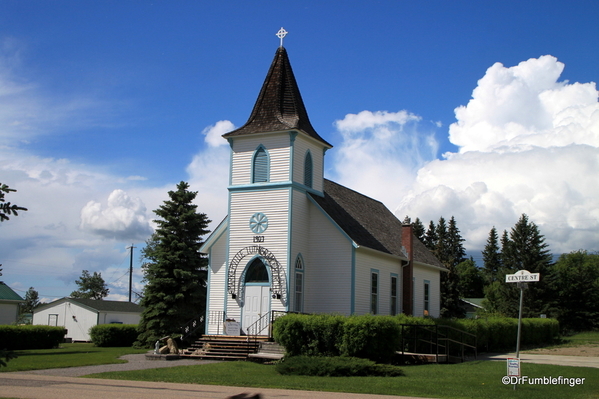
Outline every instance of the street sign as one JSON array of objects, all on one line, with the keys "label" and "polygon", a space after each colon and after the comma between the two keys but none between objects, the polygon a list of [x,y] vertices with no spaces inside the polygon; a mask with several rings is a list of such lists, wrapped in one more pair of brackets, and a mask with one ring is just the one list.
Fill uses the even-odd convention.
[{"label": "street sign", "polygon": [[538,282],[540,278],[540,273],[531,273],[526,270],[520,270],[514,274],[510,274],[506,275],[506,283],[532,282]]},{"label": "street sign", "polygon": [[508,358],[507,361],[507,375],[510,376],[515,376],[519,377],[520,375],[520,359],[518,358]]}]

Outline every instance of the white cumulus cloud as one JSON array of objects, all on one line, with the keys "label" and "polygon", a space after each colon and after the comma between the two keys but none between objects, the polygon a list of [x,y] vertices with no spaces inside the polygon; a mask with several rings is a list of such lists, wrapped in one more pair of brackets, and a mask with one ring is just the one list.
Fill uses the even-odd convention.
[{"label": "white cumulus cloud", "polygon": [[143,202],[138,198],[132,198],[122,190],[118,189],[113,191],[108,198],[106,208],[100,202],[90,201],[85,205],[81,211],[81,222],[80,227],[84,230],[94,233],[107,238],[128,239],[136,240],[145,239],[152,233],[146,208]]},{"label": "white cumulus cloud", "polygon": [[582,248],[592,250],[599,249],[599,112],[598,94],[594,83],[570,83],[557,80],[565,66],[550,55],[522,62],[515,67],[505,67],[498,63],[489,68],[474,90],[469,104],[456,109],[456,122],[450,126],[450,140],[459,147],[459,152],[445,154],[445,159],[432,161],[420,169],[413,186],[398,208],[398,216],[410,215],[427,221],[454,215],[470,248],[482,248],[492,225],[503,231],[514,225],[520,214],[525,213],[539,226],[553,252],[565,252]]},{"label": "white cumulus cloud", "polygon": [[373,112],[365,110],[357,114],[349,114],[334,123],[343,140],[335,149],[332,161],[334,179],[344,185],[389,204],[397,203],[397,200],[411,184],[416,171],[423,165],[436,157],[439,146],[434,135],[437,125],[423,126],[420,117],[404,110],[396,112],[379,111]]}]

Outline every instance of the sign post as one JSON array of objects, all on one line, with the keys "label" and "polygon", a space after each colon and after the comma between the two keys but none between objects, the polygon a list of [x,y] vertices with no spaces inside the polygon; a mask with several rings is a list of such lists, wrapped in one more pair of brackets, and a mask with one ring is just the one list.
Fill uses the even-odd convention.
[{"label": "sign post", "polygon": [[[517,283],[520,290],[519,315],[518,321],[517,340],[516,355],[518,367],[518,373],[520,372],[519,368],[520,364],[520,358],[519,354],[520,350],[521,332],[522,319],[523,297],[525,288],[526,290],[528,282],[538,282],[540,278],[540,273],[531,273],[526,270],[520,270],[514,274],[510,274],[506,275],[506,283]],[[510,361],[514,359],[508,359],[508,370],[510,366]],[[512,366],[513,367],[515,362],[513,361]],[[514,385],[514,389],[517,387]]]}]

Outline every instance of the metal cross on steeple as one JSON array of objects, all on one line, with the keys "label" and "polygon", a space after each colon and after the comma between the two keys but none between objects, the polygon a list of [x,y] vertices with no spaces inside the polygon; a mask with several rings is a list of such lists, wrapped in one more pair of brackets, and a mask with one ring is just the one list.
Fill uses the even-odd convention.
[{"label": "metal cross on steeple", "polygon": [[280,38],[280,47],[283,47],[283,40],[285,36],[286,36],[288,32],[282,27],[281,27],[279,31],[276,34],[276,36]]}]

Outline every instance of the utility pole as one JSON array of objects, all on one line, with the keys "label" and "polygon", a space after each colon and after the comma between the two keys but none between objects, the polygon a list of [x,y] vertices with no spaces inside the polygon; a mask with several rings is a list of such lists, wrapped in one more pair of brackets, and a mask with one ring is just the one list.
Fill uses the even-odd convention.
[{"label": "utility pole", "polygon": [[133,249],[135,248],[132,243],[132,245],[126,249],[130,249],[130,261],[129,280],[129,302],[132,302],[132,283],[133,263]]}]

